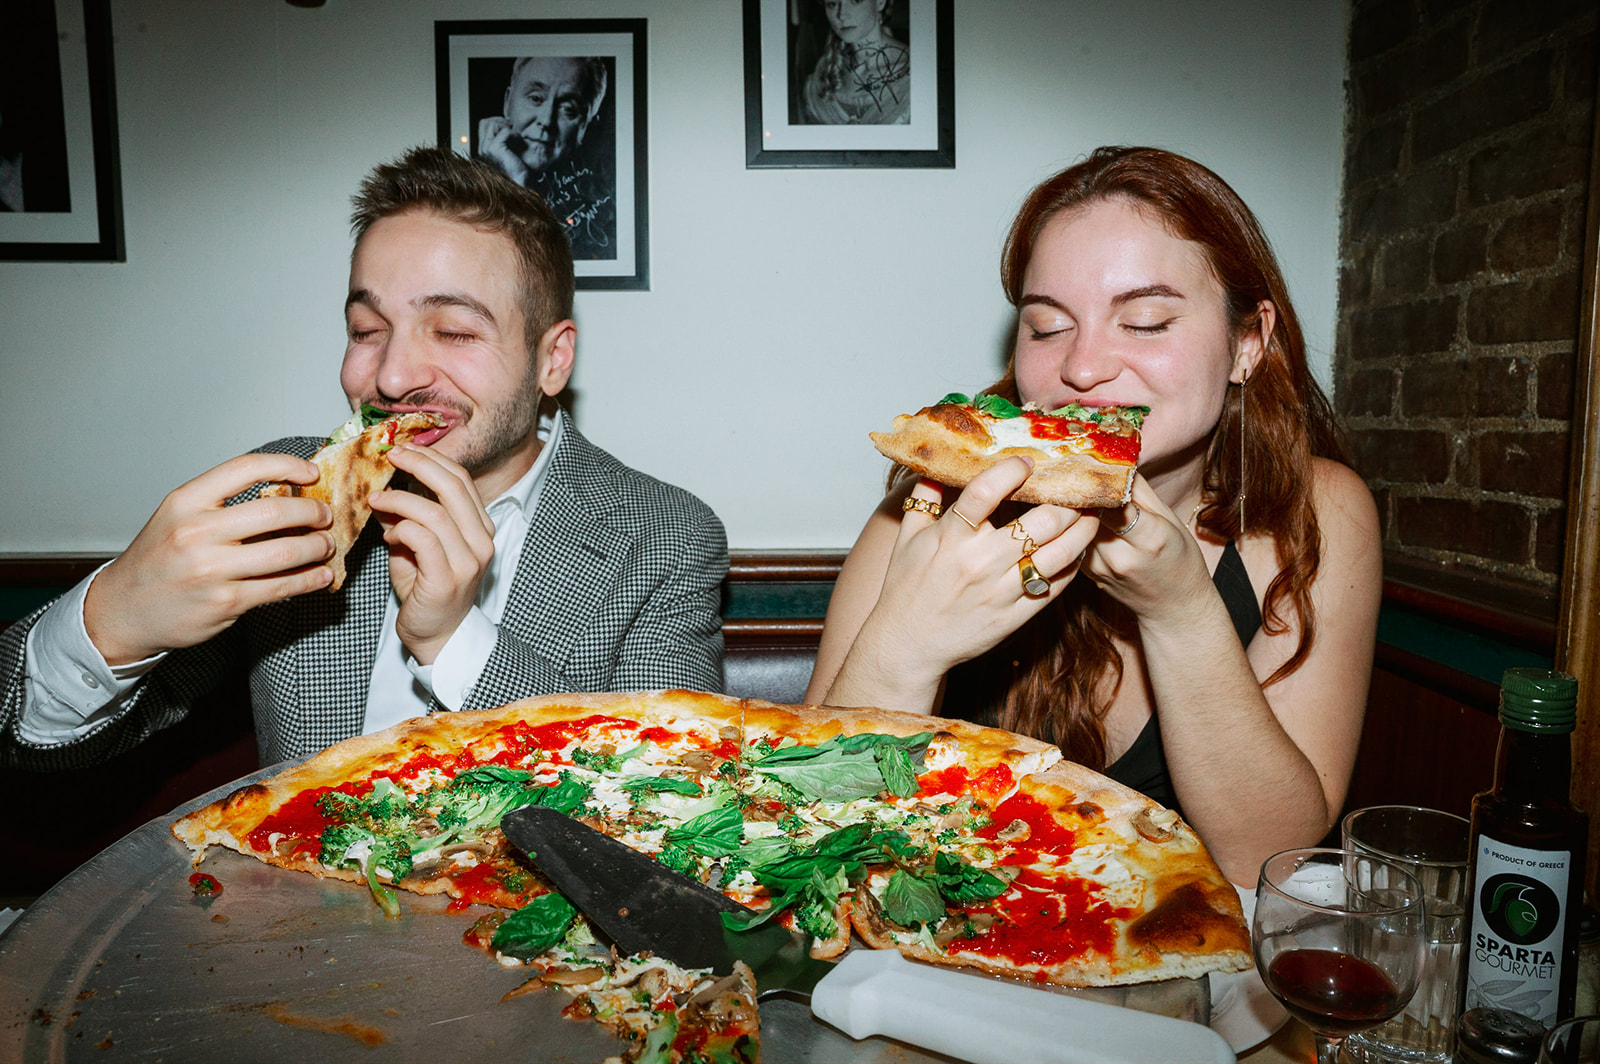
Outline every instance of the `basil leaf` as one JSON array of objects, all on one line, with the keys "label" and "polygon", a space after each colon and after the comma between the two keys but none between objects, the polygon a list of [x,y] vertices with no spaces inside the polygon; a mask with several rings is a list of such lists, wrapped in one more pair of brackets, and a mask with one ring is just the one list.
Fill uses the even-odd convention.
[{"label": "basil leaf", "polygon": [[564,937],[576,914],[575,908],[561,894],[551,893],[536,898],[506,919],[497,929],[490,946],[500,953],[522,960],[529,960],[547,951]]},{"label": "basil leaf", "polygon": [[794,851],[793,845],[787,838],[780,836],[751,839],[739,849],[737,856],[746,862],[753,870],[774,864],[790,857]]},{"label": "basil leaf", "polygon": [[1150,413],[1151,408],[1147,406],[1131,406],[1123,408],[1125,418],[1131,422],[1135,428],[1141,427],[1143,419]]},{"label": "basil leaf", "polygon": [[948,405],[952,404],[963,405],[970,405],[971,401],[970,397],[962,393],[956,392],[952,392],[940,399],[935,405]]},{"label": "basil leaf", "polygon": [[966,902],[986,900],[1004,893],[1008,886],[1006,881],[990,872],[974,867],[955,855],[941,851],[935,858],[934,873],[939,890],[946,898],[956,902]]},{"label": "basil leaf", "polygon": [[560,782],[555,785],[531,789],[528,793],[531,800],[518,804],[534,804],[554,809],[560,812],[570,814],[582,807],[592,793],[592,787],[566,773],[562,773]]},{"label": "basil leaf", "polygon": [[636,776],[623,781],[622,789],[633,792],[671,793],[695,797],[701,796],[704,792],[700,784],[691,779],[683,777],[668,777]]},{"label": "basil leaf", "polygon": [[945,915],[945,906],[939,889],[926,878],[896,869],[883,892],[882,903],[885,914],[891,921],[904,927],[935,922]]},{"label": "basil leaf", "polygon": [[384,421],[396,416],[394,412],[380,408],[371,404],[363,403],[360,411],[363,428],[369,428]]},{"label": "basil leaf", "polygon": [[998,419],[1008,419],[1022,416],[1022,410],[1014,404],[999,395],[980,395],[975,398],[973,405],[982,412]]},{"label": "basil leaf", "polygon": [[918,789],[916,775],[911,760],[902,747],[885,745],[878,747],[873,751],[877,766],[882,776],[887,790],[901,798],[908,798],[916,794]]},{"label": "basil leaf", "polygon": [[742,844],[744,823],[741,811],[732,805],[717,808],[693,818],[681,826],[667,831],[663,841],[667,844],[676,844],[693,853],[713,857],[727,856],[736,852]]},{"label": "basil leaf", "polygon": [[915,793],[914,777],[934,733],[923,732],[908,738],[870,733],[831,739],[814,747],[802,746],[783,747],[745,763],[748,768],[779,780],[799,790],[809,799],[839,802],[873,795],[888,786],[877,751],[885,747],[903,749],[906,762],[896,767],[911,766],[913,787],[908,793]]}]

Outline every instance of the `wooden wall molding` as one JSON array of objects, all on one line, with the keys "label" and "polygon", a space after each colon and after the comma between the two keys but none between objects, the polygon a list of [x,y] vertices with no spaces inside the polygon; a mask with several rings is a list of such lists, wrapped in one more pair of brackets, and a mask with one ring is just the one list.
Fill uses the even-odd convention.
[{"label": "wooden wall molding", "polygon": [[1586,888],[1592,895],[1600,883],[1600,645],[1600,528],[1600,395],[1600,374],[1594,361],[1600,354],[1600,225],[1600,90],[1597,86],[1594,134],[1592,144],[1580,317],[1574,361],[1576,378],[1573,391],[1571,477],[1568,493],[1567,524],[1556,666],[1576,676],[1580,685],[1579,719],[1574,739],[1573,799],[1591,813]]}]

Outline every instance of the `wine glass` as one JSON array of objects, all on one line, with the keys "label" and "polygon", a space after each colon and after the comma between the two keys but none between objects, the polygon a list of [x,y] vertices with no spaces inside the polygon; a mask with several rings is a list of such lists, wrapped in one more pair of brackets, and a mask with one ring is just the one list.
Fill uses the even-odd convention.
[{"label": "wine glass", "polygon": [[1335,1064],[1343,1037],[1394,1018],[1407,1004],[1417,989],[1424,958],[1423,894],[1417,879],[1402,867],[1372,855],[1339,849],[1298,849],[1275,854],[1264,862],[1257,888],[1252,934],[1254,955],[1265,986],[1281,1004],[1315,1034],[1319,1064]]}]

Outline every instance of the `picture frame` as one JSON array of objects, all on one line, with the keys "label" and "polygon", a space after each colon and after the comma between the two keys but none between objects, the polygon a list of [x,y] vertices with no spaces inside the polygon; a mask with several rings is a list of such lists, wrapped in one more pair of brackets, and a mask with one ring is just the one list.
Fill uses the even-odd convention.
[{"label": "picture frame", "polygon": [[108,0],[9,0],[6,21],[8,62],[0,65],[0,261],[125,262],[111,23]]},{"label": "picture frame", "polygon": [[862,5],[871,22],[850,4],[830,16],[821,0],[743,0],[747,168],[953,168],[955,164],[953,0],[890,0],[878,12],[873,4]]},{"label": "picture frame", "polygon": [[566,227],[572,246],[578,290],[649,290],[647,155],[647,20],[642,18],[588,19],[437,21],[435,27],[438,133],[440,145],[467,156],[484,159],[525,186],[540,192]]}]

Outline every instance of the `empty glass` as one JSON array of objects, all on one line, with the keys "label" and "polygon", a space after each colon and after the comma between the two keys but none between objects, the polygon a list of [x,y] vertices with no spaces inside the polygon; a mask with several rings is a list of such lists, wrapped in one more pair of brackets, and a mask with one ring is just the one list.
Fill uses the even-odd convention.
[{"label": "empty glass", "polygon": [[1422,976],[1417,992],[1400,1015],[1380,1025],[1351,1035],[1344,1044],[1345,1053],[1359,1064],[1445,1062],[1453,1056],[1463,956],[1462,943],[1471,827],[1467,819],[1444,812],[1415,806],[1387,805],[1354,810],[1341,821],[1343,848],[1376,856],[1406,870],[1419,881],[1425,897],[1425,929],[1427,942]]}]

